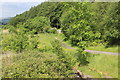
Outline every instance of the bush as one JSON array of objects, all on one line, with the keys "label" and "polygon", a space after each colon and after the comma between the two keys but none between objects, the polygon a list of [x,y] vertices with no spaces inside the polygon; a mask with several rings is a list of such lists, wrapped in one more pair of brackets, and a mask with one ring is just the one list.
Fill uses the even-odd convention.
[{"label": "bush", "polygon": [[14,63],[12,63],[8,66],[7,67],[4,63],[4,59],[3,61],[2,76],[2,78],[56,78],[68,77],[72,76],[67,74],[70,74],[68,73],[69,71],[65,64],[60,60],[59,60],[58,56],[50,53],[41,53],[31,52],[33,53],[28,52],[26,53],[16,55],[18,56],[13,57],[13,61],[12,62]]},{"label": "bush", "polygon": [[27,39],[26,35],[20,35],[10,34],[12,35],[5,36],[2,41],[2,49],[6,51],[10,51],[21,52],[26,48],[27,43]]},{"label": "bush", "polygon": [[57,29],[55,28],[50,28],[48,31],[48,33],[51,33],[56,34],[57,33]]},{"label": "bush", "polygon": [[82,51],[84,50],[79,48],[77,51],[79,51],[75,54],[77,55],[77,59],[80,63],[82,65],[87,65],[89,63],[88,58],[90,55],[89,53]]},{"label": "bush", "polygon": [[37,36],[24,34],[20,32],[21,33],[13,34],[6,35],[2,38],[4,39],[0,42],[2,42],[2,46],[1,44],[3,51],[13,51],[18,53],[22,52],[26,50],[33,50],[38,49],[38,43],[39,45],[38,38]]}]

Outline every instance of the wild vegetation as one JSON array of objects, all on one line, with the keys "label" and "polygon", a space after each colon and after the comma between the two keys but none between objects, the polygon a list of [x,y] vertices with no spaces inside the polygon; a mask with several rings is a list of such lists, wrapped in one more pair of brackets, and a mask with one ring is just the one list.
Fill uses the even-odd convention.
[{"label": "wild vegetation", "polygon": [[[35,7],[32,7],[30,10],[23,13],[12,18],[8,24],[6,25],[2,25],[2,30],[8,30],[9,34],[7,33],[1,33],[2,38],[1,43],[3,56],[8,51],[13,52],[11,53],[16,54],[11,56],[13,57],[6,57],[8,56],[2,58],[3,60],[2,77],[5,78],[56,78],[75,77],[69,73],[74,73],[73,68],[74,66],[79,65],[81,70],[86,73],[89,74],[89,67],[91,67],[101,71],[104,72],[104,71],[108,73],[107,75],[117,78],[118,77],[117,73],[118,67],[117,69],[118,64],[113,62],[117,60],[117,56],[107,56],[107,57],[103,55],[92,55],[84,51],[86,48],[91,46],[95,47],[99,45],[105,46],[108,47],[115,45],[116,46],[120,44],[120,36],[119,31],[120,29],[118,23],[119,23],[118,19],[120,12],[119,10],[120,8],[119,6],[120,2],[115,2],[111,3],[105,2],[98,3],[76,2],[45,2]],[[65,47],[66,46],[61,43],[64,42],[66,41],[70,41],[68,42],[73,46],[78,48],[77,50],[73,50]],[[90,73],[91,74],[92,72],[92,76],[96,77],[103,77],[103,75],[101,76],[96,75],[92,70]],[[62,33],[58,33],[57,29],[61,29]],[[105,65],[102,65],[103,62],[109,60],[109,62],[106,62]],[[107,67],[109,63],[113,67],[109,68]],[[111,73],[112,69],[115,69],[113,74]],[[8,63],[8,58],[10,62]],[[99,71],[96,72],[99,74]],[[102,58],[106,58],[105,60]],[[110,59],[112,58],[113,60]]]}]

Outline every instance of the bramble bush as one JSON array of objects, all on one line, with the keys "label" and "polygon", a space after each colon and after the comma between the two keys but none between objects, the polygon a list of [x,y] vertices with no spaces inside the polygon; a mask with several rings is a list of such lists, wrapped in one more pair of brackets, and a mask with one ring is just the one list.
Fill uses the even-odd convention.
[{"label": "bramble bush", "polygon": [[56,55],[51,53],[38,53],[35,52],[31,53],[27,53],[19,54],[12,59],[13,61],[12,60],[13,64],[12,62],[9,66],[5,66],[4,61],[3,59],[3,63],[2,74],[3,74],[2,78],[56,78],[69,77],[72,75],[68,75],[71,70],[70,71],[67,67],[67,64],[63,63],[62,60],[61,60],[57,57],[60,57]]}]

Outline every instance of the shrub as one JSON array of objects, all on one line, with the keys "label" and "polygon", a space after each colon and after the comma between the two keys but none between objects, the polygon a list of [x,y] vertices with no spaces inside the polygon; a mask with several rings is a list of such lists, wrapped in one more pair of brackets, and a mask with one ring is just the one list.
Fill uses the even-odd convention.
[{"label": "shrub", "polygon": [[55,28],[50,28],[48,31],[48,33],[51,33],[56,34],[57,33],[57,29]]},{"label": "shrub", "polygon": [[68,69],[66,66],[66,64],[65,64],[60,60],[59,59],[57,55],[49,53],[40,53],[32,52],[33,53],[28,52],[30,53],[26,52],[28,53],[19,54],[13,58],[12,64],[8,66],[5,66],[4,61],[3,59],[2,77],[3,78],[56,78],[69,77],[72,75],[68,75],[69,70]]},{"label": "shrub", "polygon": [[88,58],[90,55],[89,53],[82,51],[84,50],[79,48],[77,51],[79,51],[75,54],[77,55],[77,59],[80,63],[82,65],[87,65],[89,63]]},{"label": "shrub", "polygon": [[19,52],[17,53],[22,52],[25,50],[33,50],[38,49],[38,43],[39,45],[38,39],[39,38],[33,35],[30,35],[24,34],[20,32],[21,33],[13,34],[9,34],[8,36],[4,36],[2,41],[2,45],[1,45],[3,50],[6,51],[10,51]]},{"label": "shrub", "polygon": [[27,44],[26,40],[27,42],[27,38],[26,35],[18,35],[12,34],[10,35],[9,35],[3,38],[2,43],[2,49],[6,51],[8,50],[8,51],[12,50],[10,51],[20,52],[25,49],[25,48]]}]

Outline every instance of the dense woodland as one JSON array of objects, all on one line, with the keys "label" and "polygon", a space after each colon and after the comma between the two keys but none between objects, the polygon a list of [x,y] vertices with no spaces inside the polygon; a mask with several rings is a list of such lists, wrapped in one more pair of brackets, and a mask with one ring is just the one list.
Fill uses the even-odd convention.
[{"label": "dense woodland", "polygon": [[[6,67],[4,67],[3,70],[3,77],[11,77],[18,78],[25,77],[23,78],[29,77],[33,77],[31,78],[37,77],[42,78],[58,77],[56,78],[63,77],[69,77],[71,76],[67,74],[71,72],[71,71],[73,67],[77,62],[83,64],[88,63],[87,58],[88,57],[89,57],[88,53],[83,52],[87,46],[106,45],[104,46],[109,47],[115,45],[120,45],[120,36],[119,32],[120,28],[118,24],[119,24],[120,14],[120,2],[98,2],[100,3],[94,2],[44,2],[39,5],[31,8],[30,10],[23,13],[15,16],[10,21],[7,25],[3,25],[2,28],[4,30],[9,30],[9,35],[3,34],[2,35],[3,40],[1,40],[3,53],[6,51],[12,51],[19,55],[17,57],[13,57],[13,62],[14,63],[9,66],[5,66],[5,64],[2,65]],[[80,49],[75,53],[79,56],[76,57],[72,55],[75,55],[65,51],[61,46],[60,41],[55,39],[49,43],[45,42],[44,43],[39,41],[39,37],[40,38],[42,39],[41,34],[47,34],[48,39],[51,35],[58,35],[57,29],[58,31],[58,29],[62,31],[63,32],[59,35],[64,35],[64,41],[69,41],[72,46],[76,46]],[[40,62],[35,62],[38,61]]]}]

